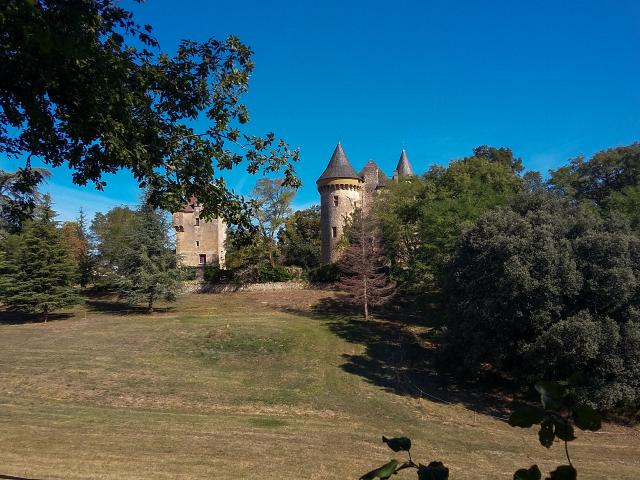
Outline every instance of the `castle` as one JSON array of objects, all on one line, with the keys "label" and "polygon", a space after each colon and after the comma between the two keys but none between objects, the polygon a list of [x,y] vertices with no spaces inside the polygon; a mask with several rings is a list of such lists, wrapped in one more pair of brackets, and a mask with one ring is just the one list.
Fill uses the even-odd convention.
[{"label": "castle", "polygon": [[183,206],[178,212],[173,213],[173,226],[176,232],[176,252],[181,258],[182,264],[188,266],[200,266],[213,265],[224,269],[225,257],[226,223],[221,219],[205,220],[200,217],[202,206],[195,199],[191,199],[188,204]]},{"label": "castle", "polygon": [[414,175],[413,170],[404,149],[402,151],[396,168],[391,179],[382,171],[374,161],[370,160],[358,174],[347,157],[340,143],[338,143],[325,170],[316,182],[321,199],[321,241],[322,261],[326,263],[335,262],[339,256],[338,244],[342,236],[345,222],[357,207],[366,210],[372,203],[373,197],[378,190],[385,187],[390,181],[396,181],[400,178]]}]

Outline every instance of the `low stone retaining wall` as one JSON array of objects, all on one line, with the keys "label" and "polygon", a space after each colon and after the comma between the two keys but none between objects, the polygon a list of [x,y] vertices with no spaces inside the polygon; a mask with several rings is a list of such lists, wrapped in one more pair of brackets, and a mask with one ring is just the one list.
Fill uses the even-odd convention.
[{"label": "low stone retaining wall", "polygon": [[280,291],[313,289],[328,290],[333,289],[333,284],[327,283],[314,283],[302,281],[278,282],[241,284],[236,283],[222,284],[211,284],[195,281],[188,281],[183,283],[183,293],[216,293],[239,292],[245,291],[254,292]]}]

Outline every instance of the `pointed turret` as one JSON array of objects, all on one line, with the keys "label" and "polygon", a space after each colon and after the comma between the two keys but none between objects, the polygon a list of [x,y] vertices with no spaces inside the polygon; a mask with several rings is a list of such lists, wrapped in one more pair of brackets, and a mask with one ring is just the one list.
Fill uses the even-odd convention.
[{"label": "pointed turret", "polygon": [[371,158],[359,173],[360,177],[364,180],[368,190],[374,190],[380,187],[384,186],[388,183],[389,179],[386,175],[375,162]]},{"label": "pointed turret", "polygon": [[342,147],[340,141],[336,147],[330,160],[328,165],[322,175],[318,179],[316,183],[320,184],[321,183],[329,180],[345,178],[350,179],[361,180],[361,177],[356,172],[349,161]]},{"label": "pointed turret", "polygon": [[396,168],[394,172],[394,177],[395,179],[408,176],[414,176],[414,172],[412,167],[409,161],[404,148],[403,147],[399,161]]}]

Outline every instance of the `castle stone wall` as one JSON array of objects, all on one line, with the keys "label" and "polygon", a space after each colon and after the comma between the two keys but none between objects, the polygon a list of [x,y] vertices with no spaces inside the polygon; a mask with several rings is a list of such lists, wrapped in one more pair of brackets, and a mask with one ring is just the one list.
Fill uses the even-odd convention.
[{"label": "castle stone wall", "polygon": [[225,259],[225,250],[224,243],[226,239],[226,225],[223,220],[218,218],[208,221],[199,217],[203,207],[197,205],[190,211],[181,211],[173,214],[173,225],[176,232],[176,252],[180,257],[182,264],[186,266],[200,266],[200,255],[206,255],[206,264],[224,267]]},{"label": "castle stone wall", "polygon": [[[345,223],[357,207],[361,207],[363,182],[358,180],[346,179],[340,179],[327,182],[318,186],[321,198],[321,240],[322,262],[331,263],[337,261],[340,255],[338,244],[343,234]],[[336,196],[338,205],[335,204]]]}]

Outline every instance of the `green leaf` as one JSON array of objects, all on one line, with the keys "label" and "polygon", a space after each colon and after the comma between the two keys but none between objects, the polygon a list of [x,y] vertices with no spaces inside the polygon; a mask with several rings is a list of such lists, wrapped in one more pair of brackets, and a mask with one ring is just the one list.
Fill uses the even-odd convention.
[{"label": "green leaf", "polygon": [[513,480],[541,480],[542,473],[537,465],[533,465],[528,469],[523,469],[525,468],[520,469],[514,473]]},{"label": "green leaf", "polygon": [[552,446],[554,439],[555,435],[554,430],[554,425],[553,421],[549,419],[545,419],[541,424],[541,427],[539,433],[539,440],[542,446],[549,448]]},{"label": "green leaf", "polygon": [[591,407],[584,405],[580,405],[573,408],[573,416],[575,425],[582,430],[598,431],[601,427],[601,417],[599,413]]},{"label": "green leaf", "polygon": [[411,440],[406,437],[400,437],[388,438],[382,435],[382,441],[388,445],[390,449],[391,449],[395,452],[404,451],[409,451],[411,448]]},{"label": "green leaf", "polygon": [[432,461],[427,466],[420,464],[418,470],[418,476],[419,480],[447,480],[449,477],[449,469],[445,467],[443,463],[438,461]]},{"label": "green leaf", "polygon": [[574,430],[571,424],[566,420],[562,418],[557,418],[559,419],[554,419],[555,431],[555,436],[561,440],[566,441],[570,441],[575,440]]},{"label": "green leaf", "polygon": [[509,419],[509,425],[516,427],[527,428],[542,421],[544,414],[544,410],[538,407],[524,407],[513,411]]},{"label": "green leaf", "polygon": [[577,473],[576,469],[572,466],[568,465],[561,465],[551,472],[549,478],[551,480],[577,480]]},{"label": "green leaf", "polygon": [[535,388],[541,396],[541,401],[545,409],[555,410],[562,407],[562,401],[567,394],[566,387],[556,382],[550,381],[541,381],[535,384]]},{"label": "green leaf", "polygon": [[391,461],[384,465],[361,476],[359,480],[371,480],[376,478],[380,478],[381,480],[385,480],[395,473],[395,470],[399,462],[393,458]]}]

